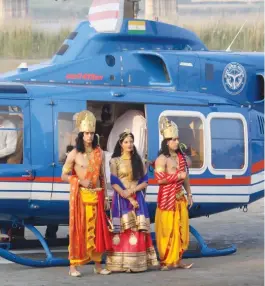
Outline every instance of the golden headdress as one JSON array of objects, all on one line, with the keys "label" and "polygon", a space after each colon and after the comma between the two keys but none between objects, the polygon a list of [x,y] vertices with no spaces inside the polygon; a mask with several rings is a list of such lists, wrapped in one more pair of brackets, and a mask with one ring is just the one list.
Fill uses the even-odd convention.
[{"label": "golden headdress", "polygon": [[130,129],[126,128],[122,134],[120,134],[120,138],[119,141],[122,141],[125,137],[129,136],[132,137],[132,134]]},{"label": "golden headdress", "polygon": [[79,132],[95,132],[96,128],[96,118],[93,113],[87,110],[86,110],[79,113],[78,113],[76,121],[76,125],[79,130]]},{"label": "golden headdress", "polygon": [[165,116],[162,116],[160,119],[159,123],[160,127],[160,132],[164,139],[177,138],[179,137],[179,134],[178,127],[173,121],[169,121]]}]

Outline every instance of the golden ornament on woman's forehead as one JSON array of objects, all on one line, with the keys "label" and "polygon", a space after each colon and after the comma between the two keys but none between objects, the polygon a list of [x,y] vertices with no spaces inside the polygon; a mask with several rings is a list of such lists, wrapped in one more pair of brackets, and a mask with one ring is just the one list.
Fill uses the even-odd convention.
[{"label": "golden ornament on woman's forehead", "polygon": [[120,136],[120,141],[121,141],[127,137],[128,136],[132,138],[131,131],[130,129],[126,128]]},{"label": "golden ornament on woman's forehead", "polygon": [[96,118],[93,113],[87,110],[78,113],[76,121],[76,125],[79,130],[79,132],[92,132],[94,133],[96,129]]},{"label": "golden ornament on woman's forehead", "polygon": [[124,133],[129,134],[131,133],[131,130],[127,128],[124,130]]},{"label": "golden ornament on woman's forehead", "polygon": [[160,127],[160,132],[164,139],[177,138],[179,137],[179,134],[178,127],[173,121],[169,121],[165,116],[162,116],[160,119],[159,123]]}]

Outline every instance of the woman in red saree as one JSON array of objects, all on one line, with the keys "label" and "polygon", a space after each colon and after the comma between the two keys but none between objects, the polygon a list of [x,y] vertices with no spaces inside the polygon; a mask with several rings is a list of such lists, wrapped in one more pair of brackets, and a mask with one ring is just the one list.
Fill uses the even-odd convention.
[{"label": "woman in red saree", "polygon": [[114,272],[141,272],[146,270],[150,266],[158,265],[156,254],[152,242],[150,234],[150,220],[147,205],[145,201],[145,192],[144,190],[147,186],[148,178],[141,159],[134,145],[134,136],[128,129],[121,134],[116,146],[110,162],[111,182],[114,191],[112,207],[113,228],[112,245],[112,251],[107,251],[107,268]]}]

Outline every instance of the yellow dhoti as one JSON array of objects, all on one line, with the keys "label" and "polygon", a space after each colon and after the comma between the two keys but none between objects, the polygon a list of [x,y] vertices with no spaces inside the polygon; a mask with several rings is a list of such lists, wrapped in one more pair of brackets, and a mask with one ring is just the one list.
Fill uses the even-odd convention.
[{"label": "yellow dhoti", "polygon": [[182,258],[183,252],[188,249],[189,241],[189,221],[188,210],[187,208],[188,204],[186,199],[184,196],[177,201],[176,200],[176,205],[175,210],[168,211],[157,208],[156,213],[155,223],[156,241],[161,263],[161,265],[166,266],[176,266]]},{"label": "yellow dhoti", "polygon": [[81,260],[76,259],[72,260],[70,260],[70,264],[73,265],[83,265],[88,263],[91,261],[97,262],[101,262],[102,253],[99,253],[95,251],[96,247],[95,242],[96,222],[97,214],[97,210],[98,196],[96,192],[92,192],[87,189],[81,187],[80,192],[82,201],[84,205],[85,211],[85,222],[86,226],[85,227],[86,231],[85,240],[86,252],[83,259]]}]

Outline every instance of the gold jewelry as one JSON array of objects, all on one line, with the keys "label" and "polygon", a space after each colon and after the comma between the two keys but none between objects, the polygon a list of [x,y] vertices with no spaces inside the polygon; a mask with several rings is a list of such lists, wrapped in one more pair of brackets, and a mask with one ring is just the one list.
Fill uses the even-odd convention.
[{"label": "gold jewelry", "polygon": [[178,199],[182,197],[183,195],[184,197],[184,191],[182,191],[176,194],[176,199]]},{"label": "gold jewelry", "polygon": [[126,152],[122,153],[121,159],[126,160],[131,160],[131,154],[129,153],[124,153]]},{"label": "gold jewelry", "polygon": [[174,158],[174,160],[177,156],[177,153],[170,153],[170,157]]},{"label": "gold jewelry", "polygon": [[91,154],[93,150],[92,147],[87,147],[86,149],[85,147],[85,152],[84,156],[87,157]]},{"label": "gold jewelry", "polygon": [[69,174],[72,170],[72,166],[69,165],[68,167],[66,164],[63,166],[62,173],[65,174]]},{"label": "gold jewelry", "polygon": [[127,137],[127,136],[132,137],[131,132],[131,130],[127,128],[126,128],[122,134],[121,135],[119,140],[120,142],[124,140],[123,139]]}]

